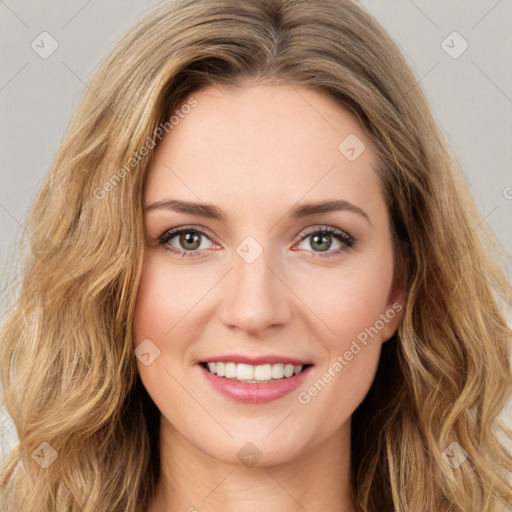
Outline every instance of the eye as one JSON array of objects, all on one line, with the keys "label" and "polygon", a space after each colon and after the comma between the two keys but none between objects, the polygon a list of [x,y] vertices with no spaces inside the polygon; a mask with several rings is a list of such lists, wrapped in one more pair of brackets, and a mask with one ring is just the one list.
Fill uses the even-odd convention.
[{"label": "eye", "polygon": [[[347,248],[351,248],[354,244],[354,239],[344,231],[328,226],[320,228],[316,228],[307,232],[301,239],[301,243],[310,238],[309,247],[315,252],[314,257],[327,258],[340,255],[341,253],[346,251]],[[331,250],[333,238],[339,246],[336,250]]]},{"label": "eye", "polygon": [[[184,257],[196,257],[200,256],[200,251],[210,248],[202,243],[205,239],[209,240],[206,231],[198,227],[182,227],[176,229],[170,230],[164,233],[159,239],[160,244],[164,245],[166,249],[173,253],[179,254]],[[177,239],[178,249],[170,243],[173,239]]]},{"label": "eye", "polygon": [[[204,244],[205,241],[210,239],[207,232],[199,226],[191,227],[185,226],[179,228],[168,230],[159,237],[159,242],[168,250],[183,257],[202,257],[202,251],[213,247]],[[301,243],[310,238],[309,247],[313,252],[315,257],[325,258],[337,256],[353,246],[354,242],[353,238],[345,232],[336,228],[328,226],[314,228],[303,235],[299,243]],[[335,250],[331,250],[333,238],[338,246]],[[174,238],[176,240],[173,245]]]}]

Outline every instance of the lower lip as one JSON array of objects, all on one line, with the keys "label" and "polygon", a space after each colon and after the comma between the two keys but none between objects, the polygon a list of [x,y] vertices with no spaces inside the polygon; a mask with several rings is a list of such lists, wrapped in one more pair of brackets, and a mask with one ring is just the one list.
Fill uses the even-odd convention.
[{"label": "lower lip", "polygon": [[291,377],[281,379],[265,383],[246,383],[218,376],[213,374],[200,365],[198,366],[204,375],[208,383],[218,392],[230,399],[239,403],[256,404],[261,404],[270,402],[282,397],[290,393],[302,384],[312,369],[312,365],[308,367],[300,373]]}]

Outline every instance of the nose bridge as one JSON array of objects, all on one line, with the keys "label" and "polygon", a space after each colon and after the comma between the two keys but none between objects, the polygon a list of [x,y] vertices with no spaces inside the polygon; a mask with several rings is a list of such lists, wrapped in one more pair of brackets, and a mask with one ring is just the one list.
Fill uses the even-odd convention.
[{"label": "nose bridge", "polygon": [[223,295],[223,320],[227,325],[236,326],[242,330],[255,331],[263,330],[267,327],[286,321],[288,308],[286,291],[283,285],[274,274],[274,267],[278,267],[275,251],[267,246],[269,237],[260,243],[254,236],[248,236],[237,246],[233,255],[233,269],[226,283]]}]

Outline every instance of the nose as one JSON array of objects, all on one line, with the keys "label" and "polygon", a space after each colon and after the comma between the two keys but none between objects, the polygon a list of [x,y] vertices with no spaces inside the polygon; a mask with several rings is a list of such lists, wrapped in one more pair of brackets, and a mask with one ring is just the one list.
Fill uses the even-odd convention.
[{"label": "nose", "polygon": [[286,324],[290,317],[290,297],[292,293],[287,287],[283,278],[274,267],[278,267],[271,257],[271,251],[264,250],[253,262],[248,262],[235,252],[233,256],[234,267],[225,280],[222,290],[222,303],[220,307],[221,319],[228,328],[243,331],[252,335],[261,335],[270,328],[275,328]]}]

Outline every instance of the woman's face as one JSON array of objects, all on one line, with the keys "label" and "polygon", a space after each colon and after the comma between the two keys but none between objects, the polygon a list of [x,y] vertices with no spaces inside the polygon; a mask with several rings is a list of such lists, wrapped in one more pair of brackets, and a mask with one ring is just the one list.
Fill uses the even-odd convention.
[{"label": "woman's face", "polygon": [[[326,95],[307,88],[262,84],[226,91],[211,87],[194,94],[194,108],[182,109],[155,152],[144,186],[146,250],[134,321],[134,344],[138,369],[144,386],[161,412],[168,431],[217,459],[233,463],[261,457],[259,464],[272,464],[292,459],[351,426],[349,419],[371,386],[378,363],[382,343],[394,333],[402,316],[403,291],[393,280],[393,250],[388,214],[374,168],[377,164],[374,147],[355,118]],[[205,362],[224,363],[210,366],[222,376],[210,373]],[[304,371],[290,377],[288,371],[299,371],[302,364]],[[167,233],[181,228],[183,233]]]}]

